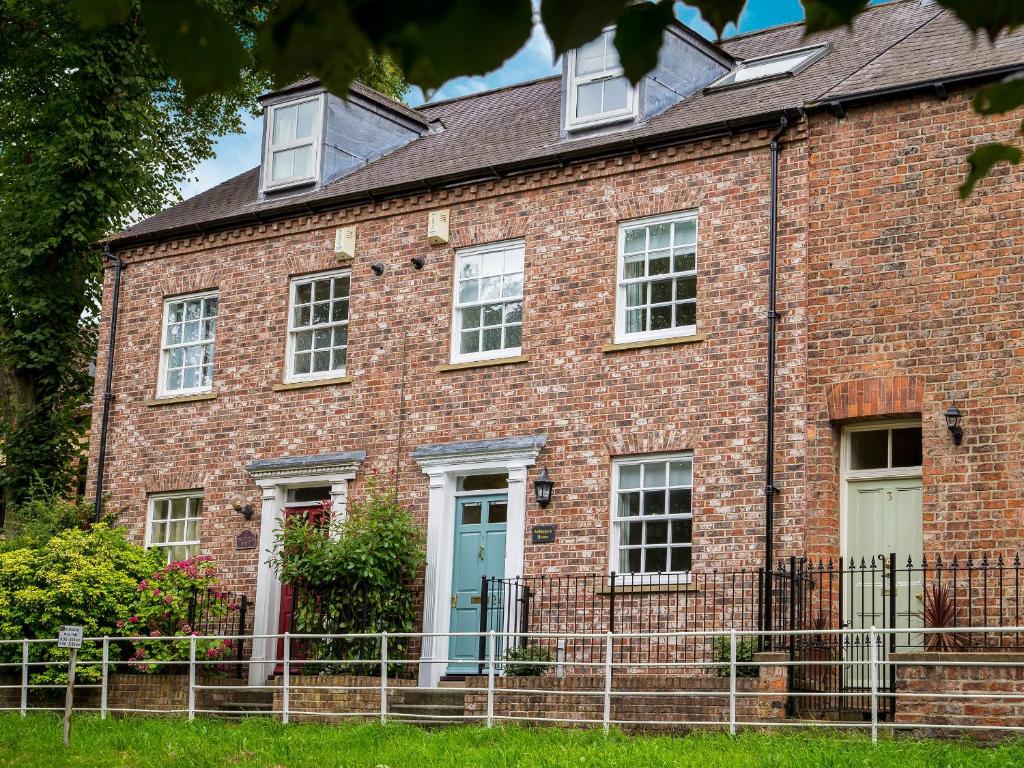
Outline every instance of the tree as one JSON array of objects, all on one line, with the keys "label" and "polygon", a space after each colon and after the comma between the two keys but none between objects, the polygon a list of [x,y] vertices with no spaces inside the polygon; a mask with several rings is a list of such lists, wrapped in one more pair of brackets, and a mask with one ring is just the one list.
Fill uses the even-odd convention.
[{"label": "tree", "polygon": [[[429,90],[456,76],[482,74],[494,69],[526,43],[532,29],[532,0],[278,0],[260,18],[254,37],[260,62],[277,79],[284,82],[313,73],[332,91],[343,94],[372,55],[387,55],[410,82]],[[675,0],[541,0],[540,17],[558,55],[594,39],[605,26],[616,25],[615,43],[626,75],[634,84],[655,66],[664,28],[673,21]],[[1001,32],[1024,25],[1024,3],[1019,0],[935,0],[936,4],[954,12],[973,32],[984,32],[992,43]],[[198,93],[216,82],[231,83],[238,76],[233,61],[243,43],[235,39],[226,49],[232,54],[215,60],[175,57],[174,74]],[[808,34],[849,24],[868,7],[869,0],[803,0]],[[210,40],[229,41],[232,36],[231,20],[211,11],[210,5],[196,0],[181,1],[174,10],[179,24]],[[997,162],[1019,163],[1024,157],[1019,147],[1003,144],[986,144],[974,151],[969,160],[971,169],[960,193],[965,197]],[[981,90],[974,106],[980,114],[1004,113],[1024,105],[1024,80],[1018,78]],[[729,23],[736,24],[748,0],[687,0],[720,35]],[[93,17],[122,18],[132,0],[77,0]],[[174,24],[150,29],[162,49],[176,50]],[[143,9],[162,8],[174,0],[136,0]]]},{"label": "tree", "polygon": [[[73,480],[73,459],[81,449],[81,409],[92,393],[87,368],[94,350],[101,271],[100,242],[135,216],[152,214],[176,198],[178,187],[199,161],[210,156],[216,136],[243,129],[239,109],[250,106],[264,83],[244,56],[231,58],[238,71],[229,84],[216,76],[179,82],[145,30],[159,16],[133,2],[131,12],[114,24],[83,25],[75,11],[79,0],[6,0],[0,8],[0,178],[0,439],[8,462],[3,482],[9,501],[21,502],[35,483],[51,489],[66,489]],[[217,3],[217,20],[234,19],[233,41],[255,24],[257,5],[241,0]],[[202,95],[190,89],[199,82]]]}]

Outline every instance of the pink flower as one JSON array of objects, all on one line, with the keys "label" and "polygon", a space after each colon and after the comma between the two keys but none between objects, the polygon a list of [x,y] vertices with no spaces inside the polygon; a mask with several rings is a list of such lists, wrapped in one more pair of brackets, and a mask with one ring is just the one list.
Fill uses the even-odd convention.
[{"label": "pink flower", "polygon": [[228,607],[229,610],[239,610],[240,606],[236,603],[230,603]]},{"label": "pink flower", "polygon": [[149,664],[141,664],[136,667],[141,671],[146,673],[149,669]]},{"label": "pink flower", "polygon": [[128,621],[134,624],[139,622],[140,620],[138,616],[131,616]]},{"label": "pink flower", "polygon": [[158,597],[161,593],[161,591],[157,588],[155,588],[152,592],[152,593],[154,597]]},{"label": "pink flower", "polygon": [[217,648],[209,648],[207,651],[207,657],[212,659],[218,656],[220,652]]},{"label": "pink flower", "polygon": [[116,623],[117,628],[123,628],[125,625],[125,621],[123,620],[118,620]]},{"label": "pink flower", "polygon": [[165,595],[164,597],[164,601],[167,605],[173,603],[173,597],[170,595]]},{"label": "pink flower", "polygon": [[231,648],[232,646],[232,641],[229,639],[224,639],[222,645],[226,648]]},{"label": "pink flower", "polygon": [[162,633],[158,630],[154,630],[150,632],[150,636],[153,637],[160,637]]}]

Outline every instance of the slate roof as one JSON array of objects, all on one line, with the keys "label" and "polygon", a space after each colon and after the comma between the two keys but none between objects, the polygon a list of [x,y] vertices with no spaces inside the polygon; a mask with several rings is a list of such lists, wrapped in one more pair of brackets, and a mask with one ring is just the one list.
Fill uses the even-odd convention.
[{"label": "slate roof", "polygon": [[[645,123],[626,130],[566,140],[560,137],[560,78],[556,76],[405,110],[429,121],[440,121],[445,130],[432,132],[322,188],[268,201],[258,200],[259,167],[253,169],[139,223],[117,236],[115,243],[146,241],[248,221],[264,220],[296,211],[338,206],[385,196],[414,187],[423,190],[440,184],[492,177],[512,168],[539,167],[566,159],[705,135],[728,126],[741,128],[786,111],[928,83],[1024,68],[1024,28],[1003,36],[992,46],[984,36],[975,37],[950,11],[920,0],[903,0],[872,6],[857,18],[852,29],[844,28],[805,37],[802,24],[785,25],[724,40],[720,47],[736,58],[745,59],[811,45],[829,45],[829,53],[792,77],[751,83],[742,87],[698,92]],[[386,102],[388,98],[362,88]]]}]

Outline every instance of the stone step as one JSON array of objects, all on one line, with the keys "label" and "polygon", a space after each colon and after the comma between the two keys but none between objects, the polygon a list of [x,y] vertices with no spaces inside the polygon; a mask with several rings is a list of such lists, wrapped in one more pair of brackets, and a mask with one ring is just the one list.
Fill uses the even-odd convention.
[{"label": "stone step", "polygon": [[465,691],[458,689],[442,690],[444,691],[425,689],[410,688],[401,690],[405,705],[430,705],[463,707],[465,700]]},{"label": "stone step", "polygon": [[262,716],[266,717],[273,716],[273,703],[271,699],[271,703],[255,702],[241,702],[233,701],[223,702],[216,708],[219,716],[228,719],[239,719],[245,717],[258,717]]},{"label": "stone step", "polygon": [[237,703],[254,703],[272,705],[274,697],[274,692],[270,690],[258,688],[249,688],[247,689],[237,689],[232,694],[231,701]]},{"label": "stone step", "polygon": [[443,722],[449,724],[461,723],[464,710],[463,706],[451,706],[420,704],[396,704],[389,707],[389,715],[394,715],[396,720],[400,720],[412,724],[417,724],[429,722]]}]

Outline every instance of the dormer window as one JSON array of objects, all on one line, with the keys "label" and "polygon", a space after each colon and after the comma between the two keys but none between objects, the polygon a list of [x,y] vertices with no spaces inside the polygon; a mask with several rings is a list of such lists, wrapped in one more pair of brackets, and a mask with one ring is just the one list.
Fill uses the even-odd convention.
[{"label": "dormer window", "polygon": [[277,104],[269,107],[267,119],[268,128],[263,173],[263,186],[265,190],[273,190],[318,181],[320,136],[323,108],[322,96],[318,96]]},{"label": "dormer window", "polygon": [[566,125],[570,130],[633,118],[636,114],[636,90],[625,77],[614,43],[614,29],[606,29],[597,39],[571,52],[568,64],[568,91]]}]

